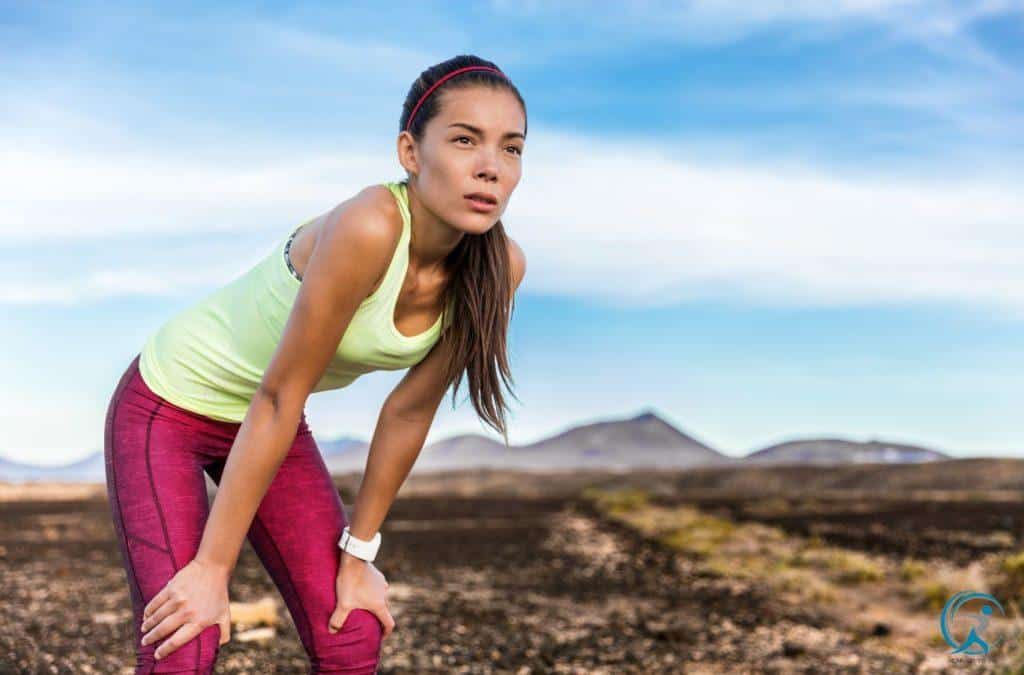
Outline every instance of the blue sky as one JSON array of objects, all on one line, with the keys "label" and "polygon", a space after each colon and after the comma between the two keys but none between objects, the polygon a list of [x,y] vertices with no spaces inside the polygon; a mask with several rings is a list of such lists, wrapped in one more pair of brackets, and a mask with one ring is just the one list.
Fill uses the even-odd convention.
[{"label": "blue sky", "polygon": [[[857,1],[625,3],[531,2],[308,4],[279,3],[54,4],[0,2],[0,308],[5,318],[0,337],[0,456],[56,464],[101,449],[105,408],[121,371],[161,322],[249,268],[297,224],[329,209],[366,185],[403,177],[393,151],[402,99],[420,70],[458,53],[476,53],[502,66],[526,97],[530,123],[522,179],[503,220],[530,260],[509,338],[518,401],[512,401],[510,440],[527,443],[579,423],[653,410],[688,433],[734,456],[783,440],[820,435],[917,443],[958,455],[1024,456],[1024,424],[1018,410],[1024,373],[1024,163],[1024,2]],[[340,391],[311,396],[306,413],[317,436],[370,435],[382,400],[402,373],[373,373]],[[446,397],[427,442],[460,432],[485,432],[462,389],[455,411]]]}]

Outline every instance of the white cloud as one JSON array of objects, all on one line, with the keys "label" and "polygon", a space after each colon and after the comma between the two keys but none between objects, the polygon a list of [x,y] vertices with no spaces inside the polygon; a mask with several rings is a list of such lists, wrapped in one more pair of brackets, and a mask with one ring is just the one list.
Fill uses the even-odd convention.
[{"label": "white cloud", "polygon": [[[0,234],[8,242],[124,235],[135,233],[176,233],[218,230],[244,230],[311,216],[310,208],[322,212],[337,203],[338,195],[352,192],[363,176],[387,172],[388,163],[378,155],[367,155],[358,151],[284,158],[268,152],[244,166],[191,160],[170,149],[164,157],[124,150],[107,153],[68,153],[58,148],[38,149],[0,149]],[[244,147],[245,141],[233,141]]]},{"label": "white cloud", "polygon": [[[770,162],[713,164],[643,142],[574,135],[534,126],[526,155],[524,179],[505,216],[507,227],[529,254],[532,269],[524,289],[618,302],[667,304],[691,297],[712,295],[770,304],[825,304],[912,302],[950,302],[1017,312],[1024,310],[1024,204],[1015,177],[952,176],[926,179],[895,175],[839,175],[820,168]],[[239,269],[208,249],[212,233],[241,233],[251,256],[266,250],[260,232],[281,237],[292,226],[333,206],[370,182],[401,177],[400,166],[383,152],[358,151],[286,159],[274,154],[244,165],[191,162],[176,156],[102,156],[20,150],[2,154],[0,235],[10,244],[75,246],[72,242],[190,234],[188,247],[171,252],[155,247],[140,260],[82,260],[45,285],[0,267],[0,303],[58,303],[110,297],[122,293],[161,295],[228,281]]]},{"label": "white cloud", "polygon": [[[510,222],[531,257],[530,289],[602,296],[635,303],[670,304],[688,296],[725,295],[771,304],[827,304],[909,302],[952,302],[1024,310],[1024,227],[1024,201],[1012,182],[961,177],[925,181],[899,177],[832,176],[808,167],[739,166],[715,167],[675,159],[628,143],[613,148],[607,141],[561,138],[556,142],[536,142],[528,176]],[[548,156],[537,159],[537,146],[552,149]]]}]

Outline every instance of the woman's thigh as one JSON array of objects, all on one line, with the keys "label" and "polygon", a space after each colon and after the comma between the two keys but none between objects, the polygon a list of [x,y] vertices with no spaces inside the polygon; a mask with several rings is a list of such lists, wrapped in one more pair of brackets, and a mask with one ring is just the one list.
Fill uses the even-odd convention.
[{"label": "woman's thigh", "polygon": [[[336,606],[336,579],[341,553],[337,543],[347,522],[341,499],[303,415],[294,441],[273,479],[258,509],[249,532],[249,540],[283,597],[312,664],[312,672],[375,673],[379,664],[383,626],[370,610],[358,609],[351,611],[340,631],[333,634],[328,631],[328,622]],[[212,475],[219,484],[220,474]]]},{"label": "woman's thigh", "polygon": [[229,430],[215,422],[208,428],[200,417],[171,405],[150,390],[140,377],[137,356],[122,377],[108,407],[105,432],[106,479],[111,513],[128,580],[133,611],[136,672],[211,672],[218,650],[220,626],[209,626],[191,641],[158,662],[152,655],[162,641],[140,646],[142,614],[146,605],[197,552],[209,509],[203,468],[228,439]]}]

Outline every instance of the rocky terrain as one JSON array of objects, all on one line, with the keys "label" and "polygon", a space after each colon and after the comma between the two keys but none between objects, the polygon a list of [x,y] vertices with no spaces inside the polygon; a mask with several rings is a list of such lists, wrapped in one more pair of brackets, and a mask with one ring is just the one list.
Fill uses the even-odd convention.
[{"label": "rocky terrain", "polygon": [[[811,525],[829,520],[806,503],[743,501],[724,496],[717,503],[704,492],[700,508],[680,494],[658,496],[645,491],[633,505],[602,501],[615,485],[640,480],[637,476],[548,477],[531,482],[518,473],[414,477],[402,490],[387,519],[378,567],[389,578],[396,630],[384,644],[380,673],[1008,673],[1024,672],[1017,638],[989,657],[951,657],[939,633],[934,602],[961,583],[989,584],[977,560],[939,574],[939,564],[954,565],[953,558],[908,558],[904,549],[886,545],[870,551],[874,537],[839,537],[835,543]],[[38,499],[25,491],[0,503],[0,566],[4,591],[0,604],[0,673],[131,673],[133,661],[128,591],[104,495],[83,490],[64,500],[42,489]],[[233,640],[221,648],[216,673],[305,673],[307,661],[284,605],[252,550],[246,543],[229,590],[235,603]],[[951,520],[944,546],[952,552],[966,546],[964,556],[1009,556],[1021,547],[1019,532],[998,517],[1006,506],[995,502],[970,507],[996,536],[987,548],[957,539],[962,522]],[[342,498],[350,505],[357,476],[338,477]],[[899,510],[888,509],[874,519],[900,529]],[[901,508],[911,521],[927,508],[909,501]],[[845,511],[863,516],[870,502],[849,503]],[[931,588],[933,577],[952,585]],[[1019,608],[1019,595],[1003,603]]]}]

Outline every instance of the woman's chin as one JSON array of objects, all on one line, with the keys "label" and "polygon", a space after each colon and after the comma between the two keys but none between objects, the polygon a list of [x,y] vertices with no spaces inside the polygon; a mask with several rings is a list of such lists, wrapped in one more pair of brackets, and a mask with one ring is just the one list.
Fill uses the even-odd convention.
[{"label": "woman's chin", "polygon": [[486,233],[495,225],[498,219],[491,214],[470,214],[469,217],[464,217],[452,224],[455,228],[466,234],[473,234],[477,235]]}]

